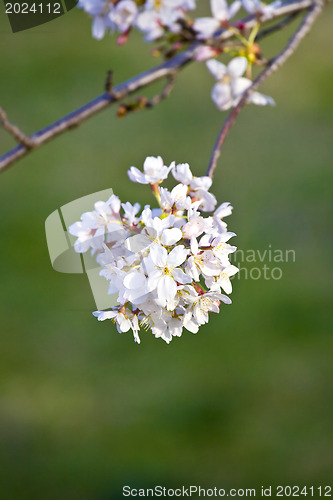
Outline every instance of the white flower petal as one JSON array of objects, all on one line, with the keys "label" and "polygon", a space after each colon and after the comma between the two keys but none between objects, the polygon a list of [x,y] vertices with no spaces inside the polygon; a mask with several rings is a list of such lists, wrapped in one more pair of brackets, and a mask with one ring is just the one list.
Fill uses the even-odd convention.
[{"label": "white flower petal", "polygon": [[129,250],[134,253],[140,252],[147,248],[153,242],[146,235],[142,234],[138,234],[133,236],[126,239],[125,244],[125,248]]},{"label": "white flower petal", "polygon": [[182,231],[178,228],[173,228],[169,229],[165,229],[162,234],[161,237],[161,243],[164,245],[168,246],[173,245],[177,242],[182,238]]},{"label": "white flower petal", "polygon": [[157,171],[159,171],[164,168],[164,164],[163,159],[159,156],[160,157],[155,157],[151,156],[146,158],[144,162],[143,167],[145,174],[152,175]]},{"label": "white flower petal", "polygon": [[129,289],[132,289],[141,288],[145,287],[146,281],[146,277],[141,273],[136,270],[135,270],[127,274],[126,274],[126,275],[123,282],[125,287]]},{"label": "white flower petal", "polygon": [[199,325],[192,320],[187,320],[185,324],[184,322],[184,327],[189,331],[194,334],[198,332],[199,328]]},{"label": "white flower petal", "polygon": [[197,239],[194,237],[192,237],[190,241],[190,245],[191,251],[193,255],[197,255],[199,250]]},{"label": "white flower petal", "polygon": [[117,312],[115,311],[94,311],[92,314],[99,319],[97,320],[99,321],[103,321],[107,319],[112,319],[117,316]]},{"label": "white flower petal", "polygon": [[202,324],[204,324],[208,322],[208,314],[201,309],[199,305],[198,305],[194,307],[194,311],[193,312],[195,320],[201,325]]},{"label": "white flower petal", "polygon": [[117,315],[117,322],[119,326],[120,331],[123,332],[128,332],[131,327],[131,323],[129,319],[125,317],[122,313],[121,313]]},{"label": "white flower petal", "polygon": [[232,79],[237,78],[242,76],[246,70],[247,66],[247,59],[244,57],[236,57],[232,59],[228,65],[228,72]]},{"label": "white flower petal", "polygon": [[224,0],[211,0],[211,9],[214,17],[220,21],[224,21],[228,20],[228,5],[226,1]]},{"label": "white flower petal", "polygon": [[177,292],[177,286],[175,282],[171,277],[167,275],[163,275],[159,281],[157,287],[158,297],[161,299],[166,301],[171,300],[174,298]]},{"label": "white flower petal", "polygon": [[128,175],[131,181],[134,182],[144,184],[148,184],[148,182],[146,179],[145,175],[139,170],[136,167],[132,166],[128,171]]},{"label": "white flower petal", "polygon": [[92,37],[98,40],[102,39],[104,36],[106,31],[106,27],[104,18],[100,16],[96,16],[93,20],[92,27]]},{"label": "white flower petal", "polygon": [[225,278],[221,280],[219,280],[220,287],[221,286],[225,292],[229,294],[232,293],[232,286],[230,281],[229,278]]},{"label": "white flower petal", "polygon": [[260,1],[256,0],[242,0],[242,5],[243,7],[248,13],[253,14],[255,13],[260,6]]},{"label": "white flower petal", "polygon": [[227,276],[232,276],[236,274],[239,270],[236,266],[232,265],[229,265],[228,267],[224,269],[224,273],[226,273],[229,275]]},{"label": "white flower petal", "polygon": [[178,245],[171,251],[167,257],[167,263],[168,267],[174,268],[180,266],[185,260],[187,256],[188,252],[186,248],[182,245]]},{"label": "white flower petal", "polygon": [[204,17],[202,18],[198,18],[194,21],[193,28],[198,34],[197,38],[202,39],[210,38],[215,32],[219,27],[220,25],[219,21],[213,18],[208,17]]},{"label": "white flower petal", "polygon": [[242,5],[242,3],[240,0],[236,0],[229,6],[228,13],[228,18],[230,19],[234,17],[240,9]]},{"label": "white flower petal", "polygon": [[224,303],[226,304],[230,304],[232,303],[231,299],[227,296],[223,294],[217,294],[218,298]]},{"label": "white flower petal", "polygon": [[266,105],[275,106],[276,103],[272,97],[262,94],[258,92],[252,92],[249,98],[249,102],[253,103],[253,104],[262,106]]},{"label": "white flower petal", "polygon": [[96,229],[98,226],[98,216],[96,212],[86,212],[82,214],[81,219],[83,225],[87,227],[92,229]]},{"label": "white flower petal", "polygon": [[182,284],[186,284],[191,283],[192,279],[187,275],[184,272],[181,268],[174,268],[172,272],[173,277],[178,283]]},{"label": "white flower petal", "polygon": [[185,164],[179,164],[175,166],[172,170],[172,174],[175,179],[176,180],[181,183],[185,185],[189,185],[192,179],[192,173],[188,164],[184,163]]},{"label": "white flower petal", "polygon": [[241,97],[244,92],[252,85],[252,81],[246,78],[242,77],[235,79],[231,84],[232,94],[234,98],[236,98]]},{"label": "white flower petal", "polygon": [[226,203],[223,203],[215,210],[214,215],[215,216],[220,218],[225,217],[229,215],[231,215],[233,207],[231,206],[229,202],[224,202]]},{"label": "white flower petal", "polygon": [[154,264],[158,267],[162,268],[166,266],[168,254],[167,256],[167,250],[163,247],[162,246],[157,244],[153,244],[150,248],[150,256]]},{"label": "white flower petal", "polygon": [[211,96],[213,101],[218,108],[223,111],[224,110],[230,109],[231,106],[232,108],[233,102],[233,97],[232,97],[230,85],[223,83],[219,83],[215,84],[212,90]]},{"label": "white flower petal", "polygon": [[150,292],[151,292],[157,288],[158,283],[162,276],[162,272],[161,271],[157,271],[149,275],[147,282],[147,291]]},{"label": "white flower petal", "polygon": [[199,62],[207,61],[207,60],[212,58],[216,56],[217,54],[217,49],[216,49],[212,47],[205,46],[201,46],[196,49],[195,54],[195,60]]},{"label": "white flower petal", "polygon": [[191,190],[201,189],[207,191],[209,190],[212,184],[212,180],[210,177],[206,176],[202,176],[200,177],[193,177],[192,182],[191,180],[190,186]]},{"label": "white flower petal", "polygon": [[87,230],[89,229],[85,227],[82,222],[75,222],[75,223],[69,226],[68,228],[68,232],[73,235],[78,237],[83,234],[85,234],[90,231]]},{"label": "white flower petal", "polygon": [[214,59],[213,59],[206,61],[206,65],[211,74],[213,75],[216,80],[220,80],[226,75],[227,71],[227,67],[222,63]]}]

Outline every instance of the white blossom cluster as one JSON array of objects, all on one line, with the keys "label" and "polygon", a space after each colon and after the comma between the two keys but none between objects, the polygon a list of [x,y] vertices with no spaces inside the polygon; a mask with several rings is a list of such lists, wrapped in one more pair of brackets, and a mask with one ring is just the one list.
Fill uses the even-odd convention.
[{"label": "white blossom cluster", "polygon": [[169,33],[180,33],[183,21],[188,20],[198,39],[206,39],[212,36],[216,30],[223,26],[237,14],[241,7],[249,14],[260,15],[268,13],[281,4],[281,0],[276,0],[270,4],[264,4],[259,0],[236,0],[230,5],[224,0],[210,0],[211,16],[192,19],[188,18],[188,13],[196,8],[196,0],[79,0],[78,5],[93,18],[92,34],[95,39],[102,39],[108,30],[112,33],[116,31],[121,34],[118,43],[124,43],[132,27],[136,28],[144,34],[146,42],[156,40]]},{"label": "white blossom cluster", "polygon": [[118,40],[119,44],[127,40],[127,36],[133,26],[138,29],[145,35],[145,41],[152,41],[161,37],[166,33],[178,33],[181,29],[180,21],[185,18],[186,13],[196,7],[195,0],[146,0],[142,1],[128,0],[79,0],[78,7],[84,9],[89,15],[93,17],[92,34],[95,39],[102,39],[108,29],[112,32],[117,31],[122,35]]},{"label": "white blossom cluster", "polygon": [[[258,16],[269,13],[281,4],[281,0],[276,0],[268,5],[264,5],[258,0],[236,0],[229,5],[226,0],[210,0],[211,17],[188,18],[188,13],[196,8],[196,0],[79,0],[78,5],[93,17],[92,34],[97,39],[103,38],[107,30],[120,32],[118,39],[119,44],[125,43],[133,26],[145,34],[145,41],[160,40],[164,35],[182,33],[182,23],[186,21],[191,28],[193,38],[204,41],[210,39],[219,28],[228,26],[228,22],[235,16],[242,7],[246,12]],[[217,108],[223,111],[237,105],[243,93],[253,83],[250,79],[243,76],[249,64],[248,58],[235,54],[227,66],[212,58],[219,54],[214,48],[204,44],[197,49],[195,58],[199,61],[207,61],[207,67],[217,81],[212,90],[211,96]],[[248,102],[258,105],[275,105],[274,100],[270,97],[253,91],[248,98]]]},{"label": "white blossom cluster", "polygon": [[[140,326],[169,343],[173,336],[181,336],[184,328],[193,333],[198,332],[199,326],[208,322],[210,312],[219,313],[220,303],[230,304],[231,300],[222,291],[229,295],[232,291],[230,277],[239,270],[229,262],[229,254],[237,249],[227,242],[236,234],[227,230],[227,226],[223,219],[233,211],[229,203],[223,203],[216,208],[216,197],[209,191],[212,182],[209,177],[194,177],[188,164],[177,164],[165,165],[161,157],[147,157],[143,166],[143,172],[132,166],[128,172],[129,178],[136,183],[149,184],[159,204],[159,208],[152,208],[147,204],[139,215],[140,204],[122,203],[114,194],[105,202],[96,202],[94,211],[84,213],[79,221],[69,226],[69,232],[77,237],[74,248],[76,252],[82,253],[91,250],[101,268],[100,274],[109,281],[109,294],[117,294],[117,305],[106,311],[97,311],[93,313],[100,321],[110,319],[116,323],[119,332],[133,331],[134,340],[140,344],[139,332]],[[159,184],[168,177],[170,172],[178,184],[170,191]]]},{"label": "white blossom cluster", "polygon": [[236,15],[242,7],[247,13],[258,16],[272,12],[276,8],[281,5],[281,0],[276,0],[269,5],[264,4],[259,0],[236,0],[231,4],[229,5],[226,0],[210,0],[210,4],[212,15],[211,17],[201,17],[194,20],[193,27],[197,34],[197,39],[208,39],[214,35],[214,34],[219,28],[227,26],[229,21]]}]

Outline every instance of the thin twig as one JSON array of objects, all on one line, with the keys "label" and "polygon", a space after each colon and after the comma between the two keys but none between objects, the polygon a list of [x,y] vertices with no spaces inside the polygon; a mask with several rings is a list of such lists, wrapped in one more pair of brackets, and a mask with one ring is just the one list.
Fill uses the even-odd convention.
[{"label": "thin twig", "polygon": [[[68,130],[78,126],[87,119],[95,115],[108,107],[143,88],[163,78],[173,75],[192,60],[199,43],[194,43],[190,48],[178,54],[173,58],[154,68],[138,75],[112,88],[112,95],[108,92],[106,92],[76,110],[50,125],[30,136],[33,139],[35,148],[40,146]],[[9,166],[28,154],[31,150],[24,145],[20,144],[0,157],[0,172],[8,168]]]},{"label": "thin twig", "polygon": [[122,118],[131,112],[138,112],[143,110],[152,108],[168,97],[171,93],[174,87],[176,79],[176,72],[175,74],[169,75],[166,79],[166,83],[164,87],[161,92],[150,99],[143,96],[138,97],[131,101],[127,103],[121,103],[118,108],[117,115],[120,118]]},{"label": "thin twig", "polygon": [[[161,79],[175,74],[194,59],[197,50],[202,44],[207,42],[201,41],[194,43],[186,50],[174,56],[160,65],[134,77],[117,86],[113,87],[110,96],[110,91],[106,92],[69,114],[50,125],[42,129],[30,136],[20,135],[20,144],[6,153],[0,156],[0,172],[6,169],[21,158],[28,154],[31,150],[41,146],[61,134],[78,126],[89,118],[117,102],[145,87]],[[271,14],[262,16],[261,23],[263,24],[290,14],[294,12],[298,12],[309,8],[313,4],[313,0],[292,0],[276,8]],[[231,39],[235,36],[232,30],[225,29],[218,33],[219,44]],[[250,29],[256,22],[256,16],[251,16],[246,18],[243,22],[245,29]]]},{"label": "thin twig", "polygon": [[268,62],[267,66],[258,76],[253,83],[243,94],[240,100],[230,113],[224,123],[219,134],[212,153],[206,175],[212,178],[214,174],[223,144],[230,129],[234,123],[240,111],[246,104],[251,93],[258,88],[261,83],[273,73],[279,69],[294,52],[303,38],[307,35],[316,19],[321,12],[324,6],[323,0],[315,0],[312,7],[304,18],[299,28],[290,39],[288,43],[282,52]]},{"label": "thin twig", "polygon": [[104,88],[106,92],[110,94],[112,93],[113,83],[113,72],[112,70],[108,70]]},{"label": "thin twig", "polygon": [[160,94],[155,95],[154,97],[148,100],[146,104],[146,108],[151,108],[155,106],[168,97],[171,93],[175,85],[176,76],[174,75],[169,75],[165,86]]},{"label": "thin twig", "polygon": [[[300,0],[296,3],[292,0],[290,1],[284,2],[281,6],[277,8],[262,14],[260,17],[260,24],[263,25],[282,17],[288,16],[292,14],[297,12],[301,12],[307,10],[314,4],[314,0]],[[230,30],[222,28],[215,33],[213,39],[207,41],[207,45],[217,46],[217,42],[223,42],[231,38],[230,35]],[[257,24],[258,20],[257,16],[254,15],[238,21],[234,25],[236,28],[238,24],[242,24],[244,31],[250,30]]]},{"label": "thin twig", "polygon": [[300,15],[300,12],[295,12],[290,15],[278,23],[268,28],[261,30],[256,37],[255,41],[257,42],[269,35],[270,35],[285,28],[287,26]]},{"label": "thin twig", "polygon": [[25,147],[29,149],[32,149],[35,145],[35,144],[34,140],[22,132],[17,126],[13,124],[8,120],[6,112],[1,108],[0,109],[0,121],[4,129],[8,131],[14,138],[16,140]]}]

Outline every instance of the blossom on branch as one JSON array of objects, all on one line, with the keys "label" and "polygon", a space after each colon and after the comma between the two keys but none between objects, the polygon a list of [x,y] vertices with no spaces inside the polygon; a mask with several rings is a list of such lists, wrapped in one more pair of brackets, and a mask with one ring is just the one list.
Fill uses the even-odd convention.
[{"label": "blossom on branch", "polygon": [[265,14],[269,14],[272,12],[282,4],[281,0],[276,0],[269,4],[262,3],[260,0],[242,0],[242,5],[245,10],[250,14],[258,15],[259,16]]},{"label": "blossom on branch", "polygon": [[180,20],[183,19],[186,11],[195,7],[195,3],[182,0],[146,0],[142,11],[138,16],[135,24],[137,28],[145,34],[145,41],[153,41],[163,36],[165,32],[178,33],[181,29]]},{"label": "blossom on branch", "polygon": [[[215,210],[216,199],[209,191],[211,184],[210,177],[194,177],[188,164],[171,164],[168,168],[161,157],[147,157],[144,163],[143,172],[132,166],[128,172],[130,179],[135,182],[150,185],[160,207],[152,210],[148,204],[141,213],[139,204],[122,203],[114,194],[107,202],[96,202],[94,211],[83,214],[80,221],[70,225],[69,232],[77,237],[74,247],[76,252],[83,253],[90,249],[97,254],[96,260],[102,267],[100,275],[109,281],[109,294],[117,294],[117,305],[108,311],[97,311],[93,313],[99,321],[112,320],[120,333],[132,330],[135,342],[140,342],[139,328],[150,329],[154,336],[169,343],[174,336],[181,337],[184,328],[193,333],[197,332],[200,325],[208,322],[210,312],[218,313],[221,302],[228,304],[232,301],[220,291],[231,293],[230,277],[239,270],[229,262],[229,255],[237,249],[226,242],[236,234],[227,231],[227,227],[222,218],[231,214],[232,208],[229,203],[224,203]],[[171,172],[178,184],[170,191],[159,185]]]},{"label": "blossom on branch", "polygon": [[78,7],[81,8],[91,16],[93,17],[92,32],[93,37],[99,40],[103,38],[108,28],[112,33],[116,30],[120,33],[125,33],[130,29],[137,16],[138,9],[136,3],[132,0],[122,0],[115,5],[106,0],[79,0]]},{"label": "blossom on branch", "polygon": [[145,36],[145,41],[152,41],[161,37],[166,33],[177,33],[181,31],[181,22],[185,17],[186,12],[195,8],[195,0],[146,0],[142,2],[136,2],[132,0],[108,1],[110,0],[79,0],[78,7],[81,8],[93,18],[92,33],[93,37],[97,39],[102,39],[109,28],[111,33],[117,31],[122,34],[127,34],[133,26],[140,30]]},{"label": "blossom on branch", "polygon": [[[247,67],[247,59],[244,57],[236,57],[231,60],[227,66],[220,62],[214,59],[209,60],[206,64],[208,69],[217,81],[212,90],[211,96],[218,109],[223,110],[227,110],[237,105],[243,94],[252,84],[251,80],[242,76],[245,72]],[[259,105],[269,105],[273,106],[275,104],[274,100],[270,97],[255,91],[252,91],[249,96],[247,102]]]},{"label": "blossom on branch", "polygon": [[128,170],[128,175],[131,181],[143,184],[152,184],[159,183],[163,180],[166,179],[170,171],[174,164],[172,164],[168,167],[165,166],[163,161],[161,157],[147,157],[144,163],[143,168],[144,172],[139,171],[136,167],[131,167],[129,171]]},{"label": "blossom on branch", "polygon": [[[129,33],[132,27],[136,28],[144,34],[146,42],[151,42],[168,36],[182,34],[185,25],[192,33],[192,39],[206,40],[213,36],[220,27],[228,27],[229,21],[237,14],[241,7],[249,13],[258,17],[272,12],[282,4],[281,0],[276,0],[267,5],[258,0],[235,0],[230,4],[225,0],[210,0],[210,8],[212,16],[201,17],[190,19],[187,14],[196,8],[196,0],[78,0],[78,7],[82,9],[93,18],[92,31],[93,37],[99,40],[103,38],[108,30],[112,33],[116,31],[121,34],[118,40],[118,44],[124,43],[128,38]],[[188,31],[186,29],[187,34],[183,40],[187,39]]]},{"label": "blossom on branch", "polygon": [[210,4],[213,17],[206,17],[198,18],[194,21],[193,28],[197,33],[199,39],[206,39],[212,36],[216,30],[222,26],[233,17],[234,17],[241,7],[241,0],[236,0],[229,6],[226,0],[211,0]]}]

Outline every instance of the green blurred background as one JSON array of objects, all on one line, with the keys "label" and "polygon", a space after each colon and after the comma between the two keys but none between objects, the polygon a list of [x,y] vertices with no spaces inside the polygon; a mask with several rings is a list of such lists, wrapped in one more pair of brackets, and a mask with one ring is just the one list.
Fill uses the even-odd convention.
[{"label": "green blurred background", "polygon": [[[95,307],[86,276],[55,273],[50,265],[44,231],[45,218],[58,207],[84,195],[110,187],[124,201],[153,203],[148,187],[133,185],[125,174],[130,165],[140,166],[147,155],[162,155],[166,162],[189,162],[196,175],[203,175],[224,115],[216,110],[208,95],[214,82],[203,64],[190,67],[181,73],[171,98],[154,109],[118,120],[113,107],[30,155],[0,176],[1,226],[1,359],[0,430],[1,434],[0,497],[8,499],[122,499],[122,486],[143,487],[199,484],[203,487],[245,488],[275,485],[326,485],[332,478],[333,463],[332,394],[332,364],[331,209],[333,118],[332,9],[327,8],[295,55],[261,90],[275,97],[278,107],[244,109],[226,142],[212,189],[219,202],[230,201],[235,209],[227,224],[238,235],[234,242],[243,250],[294,249],[297,260],[281,263],[282,279],[234,280],[233,304],[225,307],[194,335],[188,332],[168,345],[143,332],[141,345],[134,344],[132,334],[119,334],[110,322],[98,323],[91,313]],[[113,69],[116,84],[157,63],[149,54],[151,46],[142,43],[137,35],[127,46],[117,47],[111,36],[98,43],[90,37],[90,18],[76,9],[51,23],[12,35],[6,17],[0,16],[1,62],[0,96],[9,118],[30,134],[103,92],[106,69]],[[269,56],[285,42],[286,32],[264,43],[264,54]],[[2,153],[15,144],[4,131],[0,131]],[[267,261],[241,264],[245,267],[277,266]]]}]

